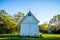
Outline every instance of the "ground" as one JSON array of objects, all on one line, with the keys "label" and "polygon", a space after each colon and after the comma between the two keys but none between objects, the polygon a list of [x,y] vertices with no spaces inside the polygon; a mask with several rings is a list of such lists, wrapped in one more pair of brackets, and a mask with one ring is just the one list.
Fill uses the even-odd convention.
[{"label": "ground", "polygon": [[0,36],[0,40],[5,40],[3,39],[8,40],[60,40],[60,34],[42,34],[43,38],[41,37],[22,37],[18,35],[5,34],[1,34]]}]

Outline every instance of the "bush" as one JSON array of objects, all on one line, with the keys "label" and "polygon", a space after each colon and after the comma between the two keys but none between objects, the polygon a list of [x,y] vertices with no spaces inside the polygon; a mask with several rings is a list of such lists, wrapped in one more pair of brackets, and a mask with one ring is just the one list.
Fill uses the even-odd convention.
[{"label": "bush", "polygon": [[40,38],[43,38],[42,33],[40,33]]}]

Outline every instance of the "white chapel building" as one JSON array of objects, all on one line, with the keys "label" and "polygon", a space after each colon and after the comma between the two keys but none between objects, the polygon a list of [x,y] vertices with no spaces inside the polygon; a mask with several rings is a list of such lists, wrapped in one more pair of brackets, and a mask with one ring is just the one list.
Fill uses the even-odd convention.
[{"label": "white chapel building", "polygon": [[21,20],[21,27],[20,32],[20,36],[39,36],[39,28],[38,24],[39,22],[31,12],[30,10],[25,17]]}]

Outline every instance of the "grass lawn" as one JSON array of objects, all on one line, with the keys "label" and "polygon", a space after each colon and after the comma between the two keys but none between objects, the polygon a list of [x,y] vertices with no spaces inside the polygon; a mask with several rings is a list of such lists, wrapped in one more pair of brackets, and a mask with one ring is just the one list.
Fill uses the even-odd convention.
[{"label": "grass lawn", "polygon": [[21,37],[18,35],[13,35],[7,34],[9,35],[5,34],[3,35],[2,33],[0,36],[0,40],[5,40],[3,39],[8,40],[60,40],[60,34],[42,34],[43,38],[39,37]]}]

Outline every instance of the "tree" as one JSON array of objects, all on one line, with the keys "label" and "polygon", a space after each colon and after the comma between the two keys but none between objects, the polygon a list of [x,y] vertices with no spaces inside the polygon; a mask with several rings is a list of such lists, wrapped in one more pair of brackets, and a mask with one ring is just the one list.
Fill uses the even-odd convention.
[{"label": "tree", "polygon": [[14,19],[16,23],[15,27],[16,25],[15,29],[16,27],[16,31],[20,32],[20,22],[23,18],[24,17],[24,13],[20,12],[17,13],[19,14],[15,14],[13,19]]},{"label": "tree", "polygon": [[49,22],[50,24],[54,23],[58,21],[60,21],[60,14],[54,16],[53,17]]},{"label": "tree", "polygon": [[[59,30],[60,30],[60,14],[58,14],[54,16],[53,17],[49,22],[50,25],[50,29],[54,31],[52,32],[56,31],[55,32]],[[54,26],[51,26],[52,25]]]},{"label": "tree", "polygon": [[[0,33],[12,33],[15,27],[16,22],[15,22],[9,14],[4,10],[0,10],[0,30],[1,32]],[[12,30],[11,31],[11,29],[12,29]]]},{"label": "tree", "polygon": [[40,30],[43,32],[48,30],[48,24],[44,23],[45,24],[40,25]]}]

